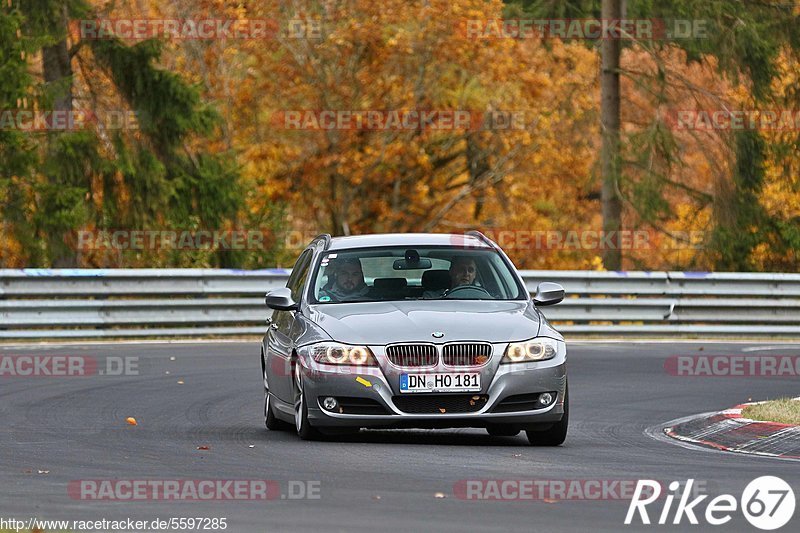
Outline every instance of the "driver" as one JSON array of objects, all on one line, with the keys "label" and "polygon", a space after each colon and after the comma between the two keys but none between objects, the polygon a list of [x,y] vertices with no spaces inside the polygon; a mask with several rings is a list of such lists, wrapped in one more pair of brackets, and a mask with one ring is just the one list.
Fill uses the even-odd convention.
[{"label": "driver", "polygon": [[451,281],[451,289],[459,286],[470,285],[474,285],[477,273],[477,266],[474,259],[469,257],[456,257],[450,265],[449,273]]},{"label": "driver", "polygon": [[453,258],[448,272],[450,279],[450,289],[444,289],[424,291],[423,298],[442,298],[448,291],[460,286],[465,286],[476,285],[477,267],[475,260],[470,257],[461,256]]},{"label": "driver", "polygon": [[345,301],[362,299],[367,295],[369,288],[366,284],[364,278],[361,263],[358,258],[345,258],[337,260],[332,266],[333,270],[331,276],[333,283],[329,283],[319,291],[319,301],[323,302],[328,301]]}]

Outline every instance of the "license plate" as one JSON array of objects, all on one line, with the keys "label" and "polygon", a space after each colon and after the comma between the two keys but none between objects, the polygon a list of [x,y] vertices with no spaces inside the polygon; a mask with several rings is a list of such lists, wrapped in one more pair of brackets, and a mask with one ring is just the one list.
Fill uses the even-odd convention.
[{"label": "license plate", "polygon": [[431,373],[426,374],[400,374],[400,393],[428,392],[473,392],[481,390],[480,379],[480,373]]}]

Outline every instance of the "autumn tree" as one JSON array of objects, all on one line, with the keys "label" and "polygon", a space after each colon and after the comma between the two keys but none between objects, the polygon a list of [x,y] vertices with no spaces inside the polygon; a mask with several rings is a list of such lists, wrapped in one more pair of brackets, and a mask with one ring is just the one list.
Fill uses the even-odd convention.
[{"label": "autumn tree", "polygon": [[[616,108],[621,96],[616,77],[631,77],[635,90],[649,92],[665,103],[668,86],[692,88],[692,81],[667,68],[662,56],[675,48],[683,50],[687,61],[702,64],[738,84],[746,84],[750,98],[743,104],[755,109],[777,104],[773,87],[779,76],[781,58],[786,54],[790,62],[796,62],[800,45],[800,12],[795,4],[777,1],[711,2],[699,0],[679,0],[670,2],[603,0],[577,0],[565,2],[546,0],[517,0],[509,3],[523,8],[530,16],[562,18],[651,19],[662,21],[668,29],[675,20],[693,23],[690,35],[674,35],[664,32],[650,39],[637,36],[621,39],[606,39],[599,44],[603,57],[604,96],[601,102],[605,145],[602,157],[601,181],[604,228],[611,229],[621,220],[623,203],[646,223],[658,229],[671,216],[670,205],[664,198],[664,188],[681,187],[666,175],[649,172],[641,163],[660,155],[674,162],[677,145],[657,114],[644,131],[652,132],[650,145],[636,145],[636,156],[633,161],[626,157],[626,145],[617,148],[616,139],[624,127],[616,118],[625,113],[626,100]],[[753,268],[749,258],[758,245],[768,240],[783,247],[790,246],[785,232],[764,231],[755,228],[775,227],[760,207],[757,199],[762,189],[765,161],[773,148],[759,131],[737,131],[725,139],[734,160],[724,186],[717,189],[713,197],[714,224],[708,244],[715,254],[714,267],[727,270],[747,270]],[[626,69],[621,44],[648,52],[658,66],[656,76],[636,79],[634,69]],[[618,250],[609,250],[603,258],[608,268],[620,268],[621,256]],[[798,102],[783,99],[782,103],[794,109]],[[717,108],[724,95],[716,92]],[[697,91],[699,100],[709,94]],[[631,146],[627,133],[624,142]]]},{"label": "autumn tree", "polygon": [[[539,101],[543,92],[559,93],[559,81],[548,78],[547,51],[541,46],[532,55],[522,50],[524,44],[506,39],[483,40],[464,35],[462,24],[465,20],[501,16],[502,2],[464,1],[397,1],[380,3],[353,1],[324,4],[296,1],[283,11],[272,4],[253,6],[244,16],[279,20],[282,29],[293,21],[319,22],[320,34],[296,38],[283,32],[270,42],[243,42],[254,71],[243,82],[249,91],[262,96],[245,130],[259,142],[248,147],[254,168],[259,168],[292,199],[296,212],[310,218],[318,228],[337,234],[383,231],[426,231],[477,226],[491,218],[491,224],[503,224],[497,209],[522,182],[540,179],[530,161],[555,157],[548,115],[558,112]],[[318,110],[387,111],[467,111],[481,118],[518,112],[524,123],[519,129],[494,127],[483,120],[462,128],[290,128],[282,120],[287,113]],[[580,61],[564,58],[565,66]]]}]

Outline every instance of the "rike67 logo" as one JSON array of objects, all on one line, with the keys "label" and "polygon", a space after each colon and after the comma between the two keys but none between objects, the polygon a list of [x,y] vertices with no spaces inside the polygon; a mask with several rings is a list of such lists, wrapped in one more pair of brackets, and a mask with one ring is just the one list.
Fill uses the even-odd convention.
[{"label": "rike67 logo", "polygon": [[[662,525],[669,523],[675,525],[681,524],[684,518],[692,525],[699,524],[698,515],[708,524],[716,526],[726,524],[732,520],[735,513],[740,511],[751,525],[762,530],[775,530],[787,524],[793,516],[796,504],[795,495],[790,485],[780,478],[772,476],[762,476],[751,481],[744,490],[739,501],[731,494],[720,495],[708,501],[703,513],[701,504],[709,495],[699,495],[690,500],[694,479],[688,479],[683,488],[678,480],[671,482],[668,487],[669,491],[663,501],[663,505],[655,523]],[[638,520],[643,524],[651,524],[651,518],[647,507],[661,498],[661,484],[653,480],[639,480],[625,518],[624,525],[629,525]],[[679,500],[674,510],[672,508],[677,495]]]}]

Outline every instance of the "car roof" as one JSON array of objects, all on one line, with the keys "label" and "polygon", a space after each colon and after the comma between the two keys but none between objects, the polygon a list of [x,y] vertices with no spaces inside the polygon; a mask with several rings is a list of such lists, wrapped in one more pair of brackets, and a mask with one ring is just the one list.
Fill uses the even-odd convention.
[{"label": "car roof", "polygon": [[393,234],[378,234],[338,237],[332,238],[330,246],[326,249],[330,251],[357,248],[396,246],[453,246],[475,248],[491,248],[489,244],[475,236],[464,234],[409,233],[397,233]]}]

